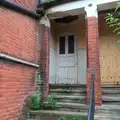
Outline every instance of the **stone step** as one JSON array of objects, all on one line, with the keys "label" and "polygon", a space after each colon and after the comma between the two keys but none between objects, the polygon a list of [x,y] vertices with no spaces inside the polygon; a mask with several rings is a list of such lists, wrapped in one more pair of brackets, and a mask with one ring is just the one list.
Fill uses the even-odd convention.
[{"label": "stone step", "polygon": [[120,89],[103,89],[102,92],[103,96],[104,94],[108,95],[111,94],[109,95],[114,94],[115,95],[120,94]]},{"label": "stone step", "polygon": [[[41,120],[39,119],[46,120],[52,120],[50,119],[55,120],[56,120],[61,116],[68,116],[66,117],[73,116],[83,117],[87,118],[83,120],[87,120],[88,113],[86,112],[71,112],[65,111],[51,110],[39,110],[35,111],[29,110],[29,113],[33,115],[33,116],[37,116],[33,118],[35,119],[26,119],[29,120]],[[95,120],[120,120],[120,118],[119,114],[110,114],[106,113],[108,114],[104,113],[95,113],[95,117],[94,115]]]},{"label": "stone step", "polygon": [[59,95],[55,96],[55,98],[60,99],[83,99],[81,100],[85,99],[85,96],[75,96],[63,95]]},{"label": "stone step", "polygon": [[85,103],[86,99],[86,97],[84,96],[73,96],[69,95],[71,96],[65,95],[57,95],[56,97],[55,95],[55,100],[56,98],[57,102],[63,102],[68,103],[66,102],[71,103]]},{"label": "stone step", "polygon": [[56,105],[55,110],[66,111],[79,112],[83,112],[81,111],[85,112],[88,112],[88,106],[84,104],[76,103],[70,103],[58,102]]},{"label": "stone step", "polygon": [[76,103],[67,103],[61,102],[57,102],[56,106],[57,104],[57,107],[66,107],[70,108],[68,107],[75,108],[83,108],[88,109],[89,108],[86,104],[82,104],[78,103],[80,104]]},{"label": "stone step", "polygon": [[65,95],[70,96],[86,96],[86,93],[80,93],[68,92],[60,93],[62,92],[50,92],[50,94],[58,95],[62,95],[67,96]]},{"label": "stone step", "polygon": [[89,114],[86,112],[71,112],[65,111],[61,111],[57,110],[59,111],[55,110],[37,110],[35,111],[29,110],[29,114],[30,113],[33,115],[42,115],[40,114],[45,115],[53,115],[66,116],[86,116]]},{"label": "stone step", "polygon": [[104,96],[103,94],[102,99],[102,101],[105,102],[120,102],[120,95],[116,96],[117,95],[113,96]]},{"label": "stone step", "polygon": [[57,88],[59,89],[50,89],[50,92],[56,93],[60,92],[58,93],[86,93],[86,88],[78,89],[67,89],[63,88],[65,89]]},{"label": "stone step", "polygon": [[120,118],[119,114],[109,114],[103,113],[102,113],[95,114],[95,118],[94,116],[95,120],[120,120]]},{"label": "stone step", "polygon": [[73,84],[75,85],[71,84],[50,84],[50,89],[54,89],[58,88],[56,89],[60,88],[65,89],[63,88],[68,89],[81,89],[86,88],[86,85],[81,85],[75,84],[77,85]]},{"label": "stone step", "polygon": [[119,90],[120,86],[120,85],[116,85],[108,84],[104,84],[103,83],[102,88],[109,88],[107,89],[111,88],[115,89],[113,88],[118,88]]},{"label": "stone step", "polygon": [[99,113],[97,114],[101,113],[108,114],[114,114],[112,115],[116,114],[119,114],[120,112],[120,105],[113,105],[109,104],[111,105],[105,105],[107,104],[103,105],[102,103],[102,106],[97,106],[95,109],[95,113]]}]

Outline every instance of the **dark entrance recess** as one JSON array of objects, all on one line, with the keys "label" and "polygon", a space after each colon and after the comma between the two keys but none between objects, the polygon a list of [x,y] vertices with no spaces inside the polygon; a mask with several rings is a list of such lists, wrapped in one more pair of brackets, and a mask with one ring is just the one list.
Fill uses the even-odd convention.
[{"label": "dark entrance recess", "polygon": [[55,19],[55,22],[58,23],[70,23],[78,19],[80,17],[76,15],[77,16],[69,16],[57,19]]},{"label": "dark entrance recess", "polygon": [[65,54],[65,36],[61,36],[63,37],[60,37],[59,46],[59,54]]}]

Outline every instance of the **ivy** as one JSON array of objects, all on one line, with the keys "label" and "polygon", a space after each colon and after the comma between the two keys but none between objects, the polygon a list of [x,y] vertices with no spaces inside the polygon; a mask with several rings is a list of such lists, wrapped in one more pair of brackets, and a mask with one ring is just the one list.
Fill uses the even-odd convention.
[{"label": "ivy", "polygon": [[[114,13],[107,13],[107,14],[106,18],[105,16],[106,22],[108,26],[113,28],[113,32],[117,34],[118,35],[120,35],[120,11],[119,13],[120,5],[120,1],[119,1],[117,2],[116,3],[116,7]],[[117,17],[114,16],[117,14]],[[117,43],[119,43],[118,41]]]}]

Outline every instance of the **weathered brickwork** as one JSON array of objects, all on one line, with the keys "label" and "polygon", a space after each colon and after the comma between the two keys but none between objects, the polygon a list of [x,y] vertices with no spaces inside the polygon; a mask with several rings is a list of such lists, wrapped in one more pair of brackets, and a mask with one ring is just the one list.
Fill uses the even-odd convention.
[{"label": "weathered brickwork", "polygon": [[37,37],[38,35],[37,31],[38,31],[37,21],[34,19],[29,17],[10,10],[2,7],[0,9],[0,52],[9,54],[9,55],[13,56],[26,60],[33,62],[37,62],[37,59],[35,58],[38,58],[36,50],[37,52],[39,48],[36,47],[38,43],[39,42]]},{"label": "weathered brickwork", "polygon": [[[27,16],[14,11],[8,9],[1,6],[0,9],[0,53],[3,53],[8,55],[11,56],[25,60],[30,62],[39,64],[40,54],[38,31],[38,22],[37,20]],[[18,120],[19,116],[20,116],[24,101],[27,95],[36,90],[35,81],[35,76],[38,69],[33,67],[21,64],[15,63],[17,62],[12,62],[8,60],[4,60],[0,58],[0,120]]]},{"label": "weathered brickwork", "polygon": [[24,105],[24,100],[27,95],[32,92],[35,91],[35,74],[36,70],[37,69],[26,66],[10,62],[11,61],[1,60],[0,59],[1,64],[0,65],[0,119],[3,120],[17,120],[19,117],[22,107],[23,103]]},{"label": "weathered brickwork", "polygon": [[89,104],[90,93],[91,83],[91,76],[93,70],[95,74],[95,103],[99,105],[101,104],[101,89],[100,74],[100,67],[99,52],[99,42],[98,27],[98,18],[94,17],[88,17],[87,20],[87,35],[86,33],[87,39],[87,43],[86,41],[87,45],[87,93],[88,98],[87,99]]},{"label": "weathered brickwork", "polygon": [[[40,39],[41,37],[40,42],[40,67],[39,71],[41,76],[41,81],[43,81],[43,87],[42,91],[44,96],[42,97],[46,98],[48,94],[49,90],[49,59],[50,47],[49,49],[50,43],[48,42],[50,42],[49,38],[50,28],[49,28],[44,25],[40,25]],[[45,34],[42,34],[43,33]]]}]

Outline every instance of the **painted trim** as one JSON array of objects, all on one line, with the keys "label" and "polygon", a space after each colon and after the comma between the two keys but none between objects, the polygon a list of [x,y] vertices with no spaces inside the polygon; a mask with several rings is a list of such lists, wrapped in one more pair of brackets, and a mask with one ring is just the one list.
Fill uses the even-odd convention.
[{"label": "painted trim", "polygon": [[48,17],[46,16],[45,16],[41,18],[40,23],[41,24],[42,24],[50,28],[50,21]]},{"label": "painted trim", "polygon": [[85,8],[86,13],[87,17],[96,17],[97,19],[98,15],[97,10],[97,6],[98,5],[94,4],[90,6],[89,5],[86,7]]},{"label": "painted trim", "polygon": [[1,5],[14,11],[16,11],[23,14],[27,15],[34,18],[38,19],[42,18],[40,17],[42,16],[33,11],[22,6],[12,2],[8,0],[0,0],[0,5]]},{"label": "painted trim", "polygon": [[39,68],[39,65],[37,64],[32,63],[21,59],[10,56],[2,53],[0,53],[0,58],[6,59],[11,61],[16,62],[22,64],[23,64],[34,67]]},{"label": "painted trim", "polygon": [[46,14],[51,14],[59,12],[63,12],[73,10],[87,7],[88,5],[92,3],[93,4],[95,4],[99,6],[100,5],[108,3],[120,1],[118,0],[81,0],[83,1],[80,0],[78,1],[67,3],[57,6],[51,8],[46,11]]}]

